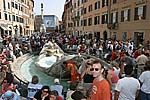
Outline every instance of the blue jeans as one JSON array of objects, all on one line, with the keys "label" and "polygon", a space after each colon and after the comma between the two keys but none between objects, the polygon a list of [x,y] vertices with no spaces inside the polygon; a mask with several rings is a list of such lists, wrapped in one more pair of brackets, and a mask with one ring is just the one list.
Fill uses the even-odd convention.
[{"label": "blue jeans", "polygon": [[140,91],[140,100],[150,100],[150,94],[148,94],[142,91]]}]

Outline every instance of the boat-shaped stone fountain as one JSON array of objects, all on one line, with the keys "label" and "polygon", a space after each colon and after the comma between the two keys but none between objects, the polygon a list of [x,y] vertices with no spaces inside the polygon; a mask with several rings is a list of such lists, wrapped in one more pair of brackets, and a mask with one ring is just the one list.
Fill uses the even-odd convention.
[{"label": "boat-shaped stone fountain", "polygon": [[[57,44],[50,41],[47,43],[46,43],[40,53],[38,58],[35,63],[36,66],[45,73],[53,77],[57,77],[63,79],[68,79],[70,77],[70,73],[67,69],[63,64],[63,62],[72,61],[79,69],[79,67],[83,61],[83,60],[87,59],[87,55],[86,54],[84,55],[85,54],[80,55],[76,53],[64,53],[64,52]],[[104,66],[110,67],[107,63],[102,60],[98,59],[103,63]],[[98,58],[94,57],[90,56],[92,57],[91,58],[96,59]]]}]

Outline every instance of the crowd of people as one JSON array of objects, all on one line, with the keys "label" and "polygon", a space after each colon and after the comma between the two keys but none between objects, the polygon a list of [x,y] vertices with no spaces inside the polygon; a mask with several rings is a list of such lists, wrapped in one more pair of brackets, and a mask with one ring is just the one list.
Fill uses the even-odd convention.
[{"label": "crowd of people", "polygon": [[19,94],[17,90],[17,85],[13,84],[14,77],[11,72],[11,64],[17,57],[21,56],[26,53],[38,52],[42,49],[43,45],[49,41],[56,42],[64,51],[68,51],[68,50],[89,55],[95,56],[107,62],[112,68],[107,68],[98,60],[89,57],[83,61],[83,63],[79,66],[75,65],[72,61],[62,63],[69,69],[70,73],[71,80],[70,87],[65,93],[63,90],[64,87],[61,85],[61,81],[58,79],[54,79],[54,85],[50,86],[44,86],[41,84],[39,84],[39,80],[37,76],[33,76],[27,87],[27,94],[29,94],[25,97],[29,100],[134,100],[138,98],[141,100],[150,100],[150,50],[150,44],[148,41],[146,45],[140,43],[138,47],[136,47],[133,41],[129,40],[125,42],[114,39],[103,40],[95,37],[91,38],[87,36],[79,36],[75,37],[71,35],[56,33],[46,35],[44,34],[35,34],[30,37],[28,36],[21,36],[16,40],[8,36],[3,37],[3,38],[0,42],[1,49],[0,50],[0,71],[1,79],[0,77],[1,89],[1,100],[20,100]]}]

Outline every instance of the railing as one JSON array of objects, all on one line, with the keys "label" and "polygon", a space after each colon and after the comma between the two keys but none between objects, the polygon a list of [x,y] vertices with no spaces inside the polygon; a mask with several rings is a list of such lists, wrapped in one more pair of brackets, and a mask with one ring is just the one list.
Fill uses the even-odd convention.
[{"label": "railing", "polygon": [[28,83],[23,81],[18,77],[16,77],[18,76],[14,74],[14,76],[18,81],[20,86],[21,85],[23,84],[24,85],[28,85]]},{"label": "railing", "polygon": [[[88,57],[93,58],[99,60],[102,64],[102,65],[108,69],[112,69],[112,68],[108,63],[101,59],[91,55],[83,54],[85,53],[79,53],[83,56],[90,56]],[[78,54],[78,52],[76,52],[67,50],[63,50],[66,52],[64,53],[68,53],[71,54],[69,53]]]}]

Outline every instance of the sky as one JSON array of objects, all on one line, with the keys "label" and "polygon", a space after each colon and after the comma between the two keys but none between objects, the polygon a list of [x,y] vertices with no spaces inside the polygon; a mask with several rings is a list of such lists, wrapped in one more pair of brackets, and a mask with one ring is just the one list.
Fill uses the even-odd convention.
[{"label": "sky", "polygon": [[40,8],[42,2],[43,2],[44,10],[44,15],[55,15],[60,19],[58,20],[62,20],[62,17],[61,19],[64,9],[64,5],[66,0],[34,0],[34,14],[37,15],[41,14],[41,8],[40,10],[41,6]]}]

